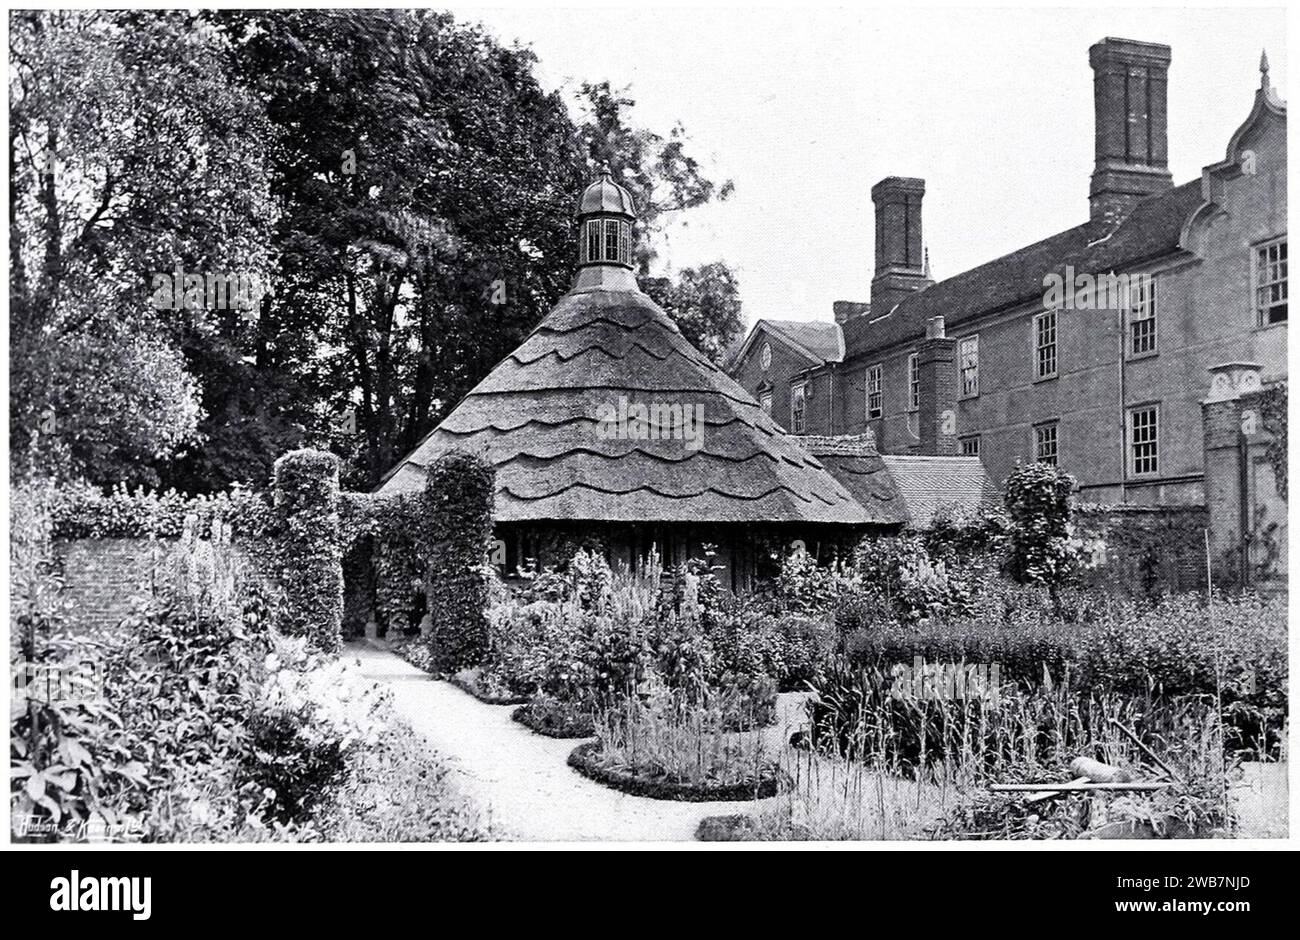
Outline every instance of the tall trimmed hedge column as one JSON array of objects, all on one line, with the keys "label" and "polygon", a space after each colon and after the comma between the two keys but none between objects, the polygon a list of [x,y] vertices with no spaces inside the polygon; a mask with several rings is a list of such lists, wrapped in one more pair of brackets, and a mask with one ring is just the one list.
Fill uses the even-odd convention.
[{"label": "tall trimmed hedge column", "polygon": [[337,457],[327,452],[305,449],[285,453],[274,465],[274,514],[278,539],[279,576],[284,602],[279,629],[289,635],[306,636],[313,647],[324,652],[336,652],[340,649],[343,608],[342,550],[339,517],[339,474]]},{"label": "tall trimmed hedge column", "polygon": [[491,534],[495,479],[494,468],[472,455],[453,451],[439,458],[428,470],[425,497],[430,522],[426,590],[431,629],[427,638],[437,669],[450,672],[483,662],[488,650],[488,626],[486,616],[488,587],[486,555]]}]

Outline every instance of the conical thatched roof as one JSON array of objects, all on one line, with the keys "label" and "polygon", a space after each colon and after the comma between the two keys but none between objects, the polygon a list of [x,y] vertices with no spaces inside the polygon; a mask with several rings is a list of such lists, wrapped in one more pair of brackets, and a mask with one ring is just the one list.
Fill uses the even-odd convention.
[{"label": "conical thatched roof", "polygon": [[[466,396],[439,426],[390,472],[377,492],[404,492],[422,487],[426,467],[446,450],[458,449],[481,455],[496,468],[495,518],[499,522],[575,520],[621,522],[865,523],[874,521],[824,466],[785,434],[740,386],[688,343],[666,313],[638,289],[628,258],[633,200],[605,171],[579,200],[580,269],[575,285],[527,339]],[[639,406],[661,409],[665,417],[702,416],[702,425],[673,423],[666,434],[623,419]]]},{"label": "conical thatched roof", "polygon": [[[423,486],[424,468],[447,449],[478,453],[495,466],[497,476],[496,521],[552,520],[862,523],[872,521],[842,485],[780,429],[740,386],[689,344],[663,310],[640,291],[592,289],[568,293],[528,339],[477,385],[427,438],[392,471],[378,492],[398,492]],[[617,409],[621,398],[629,403],[703,406],[704,426],[698,450],[682,439],[633,440],[597,434],[599,408]]]}]

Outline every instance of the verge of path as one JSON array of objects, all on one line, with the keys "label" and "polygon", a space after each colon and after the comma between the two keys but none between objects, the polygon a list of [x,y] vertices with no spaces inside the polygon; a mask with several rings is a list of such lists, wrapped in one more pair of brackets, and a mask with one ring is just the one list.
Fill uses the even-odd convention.
[{"label": "verge of path", "polygon": [[[368,643],[347,645],[345,655],[359,660],[363,674],[390,690],[397,713],[446,760],[451,784],[481,807],[494,830],[504,839],[527,841],[689,841],[703,817],[753,812],[759,804],[751,801],[720,801],[696,803],[656,800],[624,794],[585,778],[566,764],[568,754],[581,741],[552,739],[533,733],[510,718],[514,706],[487,705],[447,682],[434,679],[388,650]],[[790,737],[787,723],[796,720],[797,707],[786,707],[776,726],[768,731],[773,742]]]}]

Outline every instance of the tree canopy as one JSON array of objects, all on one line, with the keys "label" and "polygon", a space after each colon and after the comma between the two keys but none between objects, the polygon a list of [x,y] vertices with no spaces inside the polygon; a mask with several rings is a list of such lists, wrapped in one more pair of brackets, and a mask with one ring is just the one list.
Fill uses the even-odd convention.
[{"label": "tree canopy", "polygon": [[[713,183],[693,156],[680,125],[664,137],[631,123],[632,100],[606,83],[583,84],[569,97],[538,85],[533,55],[438,11],[336,10],[20,13],[11,27],[11,303],[11,425],[16,469],[42,466],[97,481],[157,482],[199,492],[241,482],[264,486],[275,457],[294,446],[326,446],[344,457],[346,483],[369,488],[526,335],[569,286],[576,260],[573,204],[598,164],[607,163],[636,197],[643,218],[636,261],[646,285],[696,344],[716,359],[740,327],[739,298],[732,272],[721,261],[662,280],[650,279],[656,234],[677,214],[730,194],[731,183]],[[271,285],[252,310],[159,308],[149,300],[154,276],[170,273],[246,272]]]}]

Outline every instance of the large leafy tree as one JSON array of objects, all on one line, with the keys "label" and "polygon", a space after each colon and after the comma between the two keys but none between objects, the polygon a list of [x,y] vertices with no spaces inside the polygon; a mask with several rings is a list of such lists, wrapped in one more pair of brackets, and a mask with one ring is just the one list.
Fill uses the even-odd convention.
[{"label": "large leafy tree", "polygon": [[735,189],[731,180],[719,184],[709,179],[699,161],[688,152],[689,136],[681,124],[675,125],[667,137],[633,124],[631,114],[636,101],[629,97],[626,89],[613,90],[608,82],[581,84],[576,95],[576,104],[583,116],[580,132],[592,163],[609,167],[613,177],[631,193],[637,206],[640,223],[635,255],[640,276],[648,275],[656,255],[655,242],[666,226],[683,211],[702,206],[713,200],[726,200]]},{"label": "large leafy tree", "polygon": [[35,11],[12,13],[10,24],[10,420],[13,469],[109,480],[152,481],[152,463],[197,437],[201,409],[198,386],[180,351],[186,337],[212,335],[219,327],[202,311],[159,311],[149,304],[152,275],[171,271],[263,273],[267,265],[266,224],[272,216],[261,152],[269,131],[256,101],[228,79],[219,37],[180,14]]},{"label": "large leafy tree", "polygon": [[715,262],[679,271],[676,280],[665,278],[642,278],[642,289],[669,313],[687,340],[717,364],[723,365],[729,351],[744,329],[744,323],[738,285],[734,275],[725,263]]},{"label": "large leafy tree", "polygon": [[217,21],[231,38],[237,71],[262,99],[278,132],[274,146],[275,190],[284,210],[275,236],[280,253],[276,292],[264,314],[264,330],[314,339],[298,370],[319,403],[317,428],[354,459],[351,484],[369,486],[529,331],[566,285],[572,266],[571,219],[573,195],[583,181],[584,163],[561,99],[543,92],[532,76],[531,54],[501,48],[484,34],[433,11],[339,10],[220,14]]},{"label": "large leafy tree", "polygon": [[[154,481],[200,491],[239,481],[262,483],[275,456],[302,443],[326,444],[348,457],[350,485],[371,486],[531,329],[570,283],[575,253],[571,214],[575,197],[598,163],[608,163],[635,194],[644,217],[638,267],[648,272],[656,235],[675,214],[729,193],[703,175],[679,126],[665,139],[629,122],[630,100],[602,85],[582,85],[576,123],[562,96],[539,89],[528,50],[502,48],[482,32],[430,11],[313,11],[188,13],[15,13],[11,35],[12,276],[11,419],[17,464],[49,464],[97,480]],[[157,311],[148,304],[151,274],[175,270],[269,272],[274,290],[251,319],[226,312]],[[645,281],[699,346],[715,347],[739,308],[730,271],[714,264],[667,282]]]},{"label": "large leafy tree", "polygon": [[608,166],[613,176],[632,193],[640,218],[634,255],[644,290],[666,309],[686,336],[696,347],[721,365],[729,347],[744,327],[736,278],[724,261],[681,270],[674,278],[649,276],[657,255],[656,244],[667,228],[688,210],[728,198],[735,189],[731,180],[715,183],[689,149],[690,138],[681,123],[674,126],[667,137],[636,125],[630,116],[636,102],[623,90],[614,90],[608,82],[582,84],[577,93],[577,105],[584,117],[580,132],[592,162]]}]

